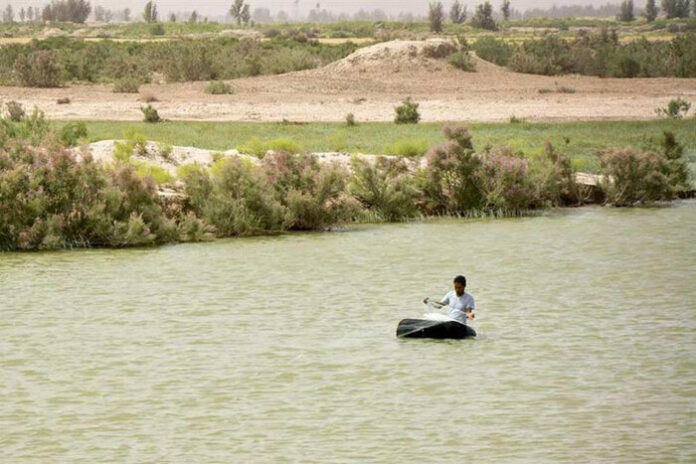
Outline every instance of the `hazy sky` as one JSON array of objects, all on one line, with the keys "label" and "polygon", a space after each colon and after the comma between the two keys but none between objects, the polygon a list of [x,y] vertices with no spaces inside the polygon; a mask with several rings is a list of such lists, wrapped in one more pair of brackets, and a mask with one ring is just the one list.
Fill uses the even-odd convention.
[{"label": "hazy sky", "polygon": [[[320,7],[336,13],[344,12],[353,13],[361,9],[369,10],[382,9],[388,14],[396,15],[401,11],[422,14],[427,10],[428,0],[412,0],[403,1],[393,0],[299,0],[299,11],[304,15],[319,3]],[[190,11],[194,9],[204,15],[220,15],[226,12],[233,0],[211,0],[196,2],[177,0],[156,0],[159,12],[165,14],[170,11]],[[532,8],[547,8],[556,5],[593,5],[597,6],[609,3],[620,3],[620,0],[511,0],[512,8],[523,11]],[[141,12],[146,1],[132,0],[91,0],[92,6],[101,5],[107,8],[121,10],[128,7],[135,12]],[[269,8],[274,13],[283,10],[290,14],[294,9],[294,0],[247,0],[252,9],[259,7]],[[42,6],[49,2],[45,0],[1,0],[0,8],[4,8],[8,2],[17,10],[22,7],[33,6]],[[467,6],[470,12],[484,0],[459,0]],[[495,10],[499,8],[500,0],[492,0]],[[447,7],[455,0],[443,0],[443,4]],[[642,3],[638,0],[636,4]]]}]

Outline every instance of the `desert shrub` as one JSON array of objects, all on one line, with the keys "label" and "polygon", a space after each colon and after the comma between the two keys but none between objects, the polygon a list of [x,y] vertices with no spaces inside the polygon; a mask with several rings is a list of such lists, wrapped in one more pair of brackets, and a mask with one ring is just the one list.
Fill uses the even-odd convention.
[{"label": "desert shrub", "polygon": [[655,110],[658,116],[662,116],[673,119],[681,119],[687,115],[691,107],[691,103],[681,98],[677,98],[669,101],[667,106],[662,108],[658,108]]},{"label": "desert shrub", "polygon": [[407,97],[399,106],[395,107],[395,124],[414,124],[418,123],[420,119],[420,115],[418,111],[419,104],[412,101],[411,97]]},{"label": "desert shrub", "polygon": [[529,166],[529,178],[534,191],[532,198],[531,206],[538,207],[548,207],[566,204],[575,204],[581,201],[579,191],[574,178],[570,157],[557,151],[548,140],[541,155],[531,158]]},{"label": "desert shrub", "polygon": [[155,36],[161,36],[165,35],[165,30],[162,24],[157,23],[151,26],[150,27],[149,31],[150,35]]},{"label": "desert shrub", "polygon": [[480,208],[482,200],[482,192],[476,173],[481,164],[481,160],[474,152],[470,134],[465,127],[446,127],[442,130],[449,141],[444,144],[431,148],[426,155],[426,166],[418,175],[418,184],[425,197],[423,206],[427,214],[453,213],[458,214]]},{"label": "desert shrub", "polygon": [[504,41],[493,37],[480,37],[474,44],[473,48],[478,56],[479,57],[484,60],[489,61],[500,66],[507,66],[514,52],[514,47],[508,44]]},{"label": "desert shrub", "polygon": [[234,92],[230,84],[220,81],[213,81],[206,85],[203,92],[210,94],[217,95],[226,94],[230,94],[234,93]]},{"label": "desert shrub", "polygon": [[525,118],[519,117],[514,116],[516,115],[512,115],[511,117],[510,115],[509,122],[511,124],[518,124],[526,122]]},{"label": "desert shrub", "polygon": [[288,152],[280,152],[264,158],[263,167],[269,184],[273,186],[277,201],[286,208],[282,228],[290,230],[321,230],[350,219],[354,210],[350,201],[345,192],[348,175],[345,169],[333,164],[320,164],[315,156],[304,154],[292,154]]},{"label": "desert shrub", "polygon": [[457,52],[450,55],[449,59],[449,63],[453,66],[466,72],[476,72],[476,66],[468,52],[463,52]]},{"label": "desert shrub", "polygon": [[15,101],[10,101],[5,104],[5,109],[11,121],[15,122],[19,122],[26,116],[26,112],[23,106],[19,103]]},{"label": "desert shrub", "polygon": [[58,54],[50,50],[39,50],[27,55],[21,54],[17,56],[13,66],[13,72],[15,80],[18,85],[29,87],[58,87],[62,84],[61,69],[58,59]]},{"label": "desert shrub", "polygon": [[668,200],[674,198],[676,189],[670,166],[666,157],[662,154],[656,152],[636,150],[630,147],[606,150],[599,155],[604,179],[601,186],[606,196],[606,202],[618,206],[628,206],[638,203],[649,203],[661,200]]},{"label": "desert shrub", "polygon": [[24,115],[20,121],[13,121],[9,118],[0,118],[0,149],[5,147],[11,142],[22,144],[28,144],[34,146],[38,146],[49,142],[52,135],[51,125],[46,119],[43,112],[35,107],[32,113]]},{"label": "desert shrub", "polygon": [[512,156],[504,150],[499,153],[487,153],[481,157],[481,164],[476,172],[477,182],[482,195],[479,209],[509,215],[518,214],[522,211],[531,207],[534,197],[531,183],[528,177],[529,164],[526,159],[516,156]]},{"label": "desert shrub", "polygon": [[157,110],[150,105],[145,106],[147,107],[141,107],[141,110],[144,116],[144,122],[151,123],[157,123],[161,121],[160,117]]},{"label": "desert shrub", "polygon": [[178,226],[179,240],[183,242],[195,242],[208,241],[214,239],[214,233],[215,229],[196,216],[193,212],[190,212],[182,218]]},{"label": "desert shrub", "polygon": [[0,151],[0,250],[47,249],[102,246],[134,246],[168,242],[176,239],[176,229],[173,223],[164,217],[153,185],[137,178],[131,165],[121,165],[109,173],[88,157],[78,163],[68,151],[26,147],[11,153]]},{"label": "desert shrub", "polygon": [[358,125],[357,124],[353,113],[348,113],[345,117],[346,125],[350,127]]},{"label": "desert shrub", "polygon": [[421,139],[401,139],[385,146],[383,150],[384,154],[407,157],[422,156],[428,151],[428,141]]},{"label": "desert shrub", "polygon": [[364,208],[377,215],[379,219],[386,221],[395,221],[414,217],[419,214],[418,205],[420,193],[416,186],[414,179],[403,160],[395,160],[384,158],[378,158],[374,164],[354,156],[351,160],[352,175],[348,187],[348,192],[360,202]]},{"label": "desert shrub", "polygon": [[171,54],[169,59],[163,61],[163,71],[169,81],[179,82],[184,81],[215,80],[218,76],[216,69],[214,54],[214,49],[208,46],[204,43],[191,41],[174,42],[167,43],[167,48],[163,51]]},{"label": "desert shrub", "polygon": [[226,158],[217,162],[211,170],[212,176],[209,177],[206,173],[190,173],[186,180],[186,191],[190,192],[192,205],[198,216],[216,228],[216,233],[221,236],[255,235],[265,233],[277,233],[282,231],[286,210],[274,196],[273,188],[268,182],[262,170],[248,161],[237,158]]},{"label": "desert shrub", "polygon": [[559,93],[568,94],[572,94],[576,93],[576,89],[572,87],[562,86],[561,86],[557,88],[557,92]]},{"label": "desert shrub", "polygon": [[138,93],[141,82],[139,78],[133,77],[125,77],[118,80],[114,83],[113,90],[114,93]]},{"label": "desert shrub", "polygon": [[70,104],[71,102],[70,98],[66,97],[62,97],[64,98],[59,98],[56,103],[59,105]]},{"label": "desert shrub", "polygon": [[76,145],[80,138],[87,138],[87,128],[84,122],[70,122],[61,128],[60,133],[60,140],[63,145],[67,147]]}]

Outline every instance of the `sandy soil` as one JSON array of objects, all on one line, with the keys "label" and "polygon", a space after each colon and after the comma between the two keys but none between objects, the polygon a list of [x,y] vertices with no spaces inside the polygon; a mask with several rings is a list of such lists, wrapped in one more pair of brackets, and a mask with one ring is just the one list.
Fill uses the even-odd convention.
[{"label": "sandy soil", "polygon": [[[422,121],[506,121],[512,116],[534,120],[550,121],[655,118],[655,108],[665,106],[670,99],[680,97],[696,101],[696,79],[657,78],[653,79],[603,79],[576,75],[555,77],[518,74],[476,58],[477,72],[467,73],[454,68],[445,60],[427,57],[426,50],[433,42],[393,41],[370,46],[323,68],[280,75],[238,79],[231,82],[236,91],[233,95],[214,96],[203,93],[204,82],[144,85],[140,93],[155,95],[159,101],[153,104],[163,118],[174,120],[243,121],[343,121],[347,113],[353,113],[357,121],[392,121],[394,114],[394,106],[409,95],[419,102]],[[72,85],[62,89],[39,89],[0,87],[0,101],[16,100],[30,107],[37,105],[51,118],[74,119],[141,120],[139,95],[115,94],[108,85]],[[57,105],[56,99],[70,97],[71,104]],[[576,93],[559,93],[562,87],[574,89]],[[551,92],[539,93],[543,89]]]}]

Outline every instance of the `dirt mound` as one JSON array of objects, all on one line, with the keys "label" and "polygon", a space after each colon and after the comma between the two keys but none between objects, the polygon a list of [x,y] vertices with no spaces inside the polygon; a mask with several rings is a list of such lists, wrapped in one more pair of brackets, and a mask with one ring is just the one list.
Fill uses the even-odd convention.
[{"label": "dirt mound", "polygon": [[349,72],[353,70],[378,67],[385,70],[406,65],[425,65],[434,59],[443,58],[458,50],[457,44],[453,41],[446,39],[429,39],[424,41],[412,41],[398,40],[381,43],[360,49],[343,59],[327,65],[324,70],[338,72]]}]

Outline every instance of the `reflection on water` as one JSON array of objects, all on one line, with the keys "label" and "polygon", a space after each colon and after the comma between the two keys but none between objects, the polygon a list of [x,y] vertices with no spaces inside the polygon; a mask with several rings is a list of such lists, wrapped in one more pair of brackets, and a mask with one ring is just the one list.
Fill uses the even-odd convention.
[{"label": "reflection on water", "polygon": [[[331,234],[303,234],[133,250],[99,250],[38,254],[0,254],[0,445],[4,462],[454,462],[695,462],[696,456],[696,202],[683,202],[669,208],[624,210],[589,208],[556,212],[540,217],[503,220],[441,220],[410,224],[355,227]],[[423,296],[441,297],[449,288],[450,278],[465,272],[479,309],[475,328],[482,336],[466,341],[396,340],[394,332],[398,320],[423,314]]]}]

